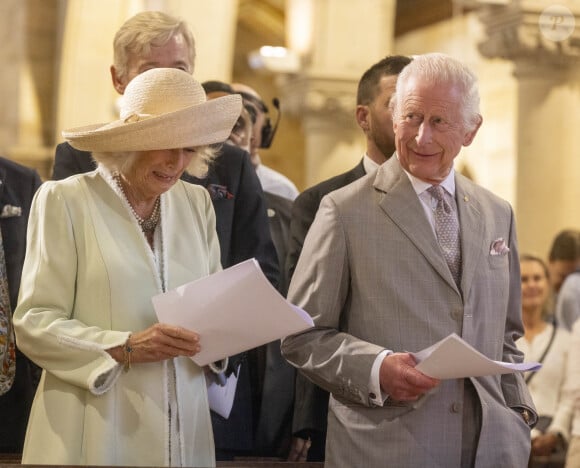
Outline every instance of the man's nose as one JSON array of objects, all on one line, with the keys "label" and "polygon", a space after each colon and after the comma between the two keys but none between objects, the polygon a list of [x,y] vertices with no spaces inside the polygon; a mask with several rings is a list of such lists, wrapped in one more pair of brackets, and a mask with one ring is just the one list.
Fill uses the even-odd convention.
[{"label": "man's nose", "polygon": [[416,138],[416,142],[420,145],[422,144],[426,144],[431,142],[432,135],[432,131],[431,127],[428,122],[424,121],[419,125],[417,132]]}]

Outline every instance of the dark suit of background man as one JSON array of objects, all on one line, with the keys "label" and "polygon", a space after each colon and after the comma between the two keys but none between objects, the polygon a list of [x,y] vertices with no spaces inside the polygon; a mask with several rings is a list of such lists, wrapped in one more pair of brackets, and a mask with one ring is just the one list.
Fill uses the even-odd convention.
[{"label": "dark suit of background man", "polygon": [[444,54],[417,55],[399,74],[392,102],[396,154],[374,172],[324,197],[308,234],[289,288],[288,299],[312,315],[315,327],[283,339],[282,354],[307,377],[330,392],[325,464],[334,468],[380,468],[451,467],[474,468],[526,466],[530,451],[530,430],[538,417],[521,373],[437,380],[418,370],[411,352],[418,352],[454,333],[491,360],[522,363],[523,356],[514,342],[524,334],[521,313],[521,286],[515,218],[510,204],[456,172],[452,164],[463,147],[471,144],[482,122],[476,76],[463,64]]},{"label": "dark suit of background man", "polygon": [[[0,156],[0,223],[5,254],[11,309],[14,310],[16,306],[26,245],[27,224],[31,202],[36,191],[41,184],[41,180],[36,171],[22,166]],[[0,453],[21,453],[31,405],[40,374],[39,369],[16,348],[16,375],[11,389],[0,397]]]},{"label": "dark suit of background man", "polygon": [[[250,370],[255,424],[254,454],[265,457],[287,458],[291,441],[292,409],[293,408],[295,371],[280,355],[280,339],[247,352]],[[290,216],[292,200],[264,190],[271,236],[276,250],[281,274],[278,289],[284,297],[287,292],[287,283],[283,274],[288,244]],[[249,152],[253,144],[257,114],[254,106],[244,101],[244,107],[227,142]],[[234,93],[232,86],[222,81],[211,80],[202,83],[208,99]],[[264,134],[270,144],[275,134],[277,125],[258,129],[260,134]],[[215,416],[212,421],[215,427],[226,426],[222,418]],[[264,103],[258,102],[261,106],[265,107]]]},{"label": "dark suit of background man", "polygon": [[[249,155],[240,149],[225,144],[210,167],[207,177],[201,180],[184,173],[183,180],[205,186],[210,193],[216,215],[216,229],[220,244],[222,266],[226,268],[249,258],[256,258],[265,275],[274,286],[278,285],[279,271],[276,253],[270,234],[266,209],[261,186],[249,159]],[[148,69],[156,67],[179,68],[192,74],[194,66],[195,50],[193,35],[185,22],[161,12],[145,11],[134,16],[125,22],[116,34],[114,42],[114,63],[110,68],[113,85],[119,94],[123,94],[126,86],[134,77]],[[234,454],[250,454],[253,448],[254,406],[248,363],[240,362],[238,381],[232,411],[227,421],[212,411],[212,418],[217,460],[228,459]],[[95,166],[90,153],[74,150],[68,143],[59,144],[56,151],[53,179],[61,179],[77,173],[93,170]],[[230,360],[226,375],[238,368],[237,358]]]},{"label": "dark suit of background man", "polygon": [[[389,104],[394,92],[397,76],[410,61],[408,57],[395,55],[386,57],[373,65],[363,74],[359,82],[357,93],[356,120],[366,136],[366,152],[362,161],[349,171],[322,182],[306,190],[297,197],[292,208],[289,243],[285,269],[288,280],[292,277],[307,233],[314,219],[322,199],[325,195],[354,181],[373,171],[394,153],[395,147],[392,120]],[[294,437],[290,459],[294,461],[300,460],[299,454],[308,451],[307,460],[312,461],[323,461],[326,435],[326,424],[328,404],[328,393],[298,373],[296,380],[293,426]],[[306,447],[307,439],[311,441],[310,449]]]}]

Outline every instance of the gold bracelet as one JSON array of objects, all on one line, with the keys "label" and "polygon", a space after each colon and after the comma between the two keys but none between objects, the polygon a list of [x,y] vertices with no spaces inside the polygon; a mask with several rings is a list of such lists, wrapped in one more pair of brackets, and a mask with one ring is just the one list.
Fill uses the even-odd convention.
[{"label": "gold bracelet", "polygon": [[131,361],[132,353],[133,349],[129,343],[130,335],[129,337],[123,346],[123,366],[124,372],[128,372],[131,368]]}]

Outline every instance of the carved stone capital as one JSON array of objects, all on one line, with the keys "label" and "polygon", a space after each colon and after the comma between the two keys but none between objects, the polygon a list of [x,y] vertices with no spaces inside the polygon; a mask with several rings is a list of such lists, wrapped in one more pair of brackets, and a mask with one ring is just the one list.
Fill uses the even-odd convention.
[{"label": "carved stone capital", "polygon": [[483,0],[469,2],[471,7],[476,7],[480,21],[484,24],[486,39],[479,44],[479,50],[482,55],[489,58],[503,58],[519,63],[525,62],[535,64],[537,74],[537,67],[560,69],[578,67],[580,63],[580,8],[571,9],[532,0],[512,0],[507,4],[499,5],[495,2]]},{"label": "carved stone capital", "polygon": [[356,94],[358,78],[329,76],[310,72],[300,75],[288,75],[280,78],[278,85],[281,92],[285,112],[298,117],[314,117],[321,120],[331,119],[338,123],[352,125],[354,121],[354,113],[356,102]]}]

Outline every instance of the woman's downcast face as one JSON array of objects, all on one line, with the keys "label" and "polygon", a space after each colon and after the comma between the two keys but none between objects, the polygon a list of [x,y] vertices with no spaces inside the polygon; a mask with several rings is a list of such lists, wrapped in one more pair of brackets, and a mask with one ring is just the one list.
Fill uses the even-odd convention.
[{"label": "woman's downcast face", "polygon": [[179,148],[181,149],[157,150],[139,152],[132,167],[128,172],[123,174],[124,178],[128,181],[134,192],[137,192],[143,199],[154,198],[169,190],[179,179],[190,163],[196,151],[194,148]]}]

